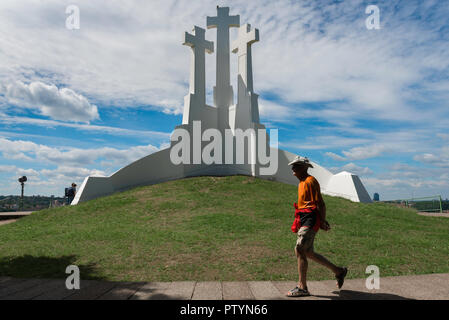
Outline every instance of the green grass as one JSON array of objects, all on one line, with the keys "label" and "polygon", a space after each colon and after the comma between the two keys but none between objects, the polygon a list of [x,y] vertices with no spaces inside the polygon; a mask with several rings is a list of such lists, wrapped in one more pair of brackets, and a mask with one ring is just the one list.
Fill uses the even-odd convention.
[{"label": "green grass", "polygon": [[[297,267],[293,249],[297,237],[289,230],[293,220],[293,203],[297,196],[297,187],[289,185],[241,176],[226,177],[203,177],[180,180],[135,189],[69,207],[39,211],[14,223],[0,226],[0,275],[19,277],[66,277],[65,268],[71,264],[79,265],[82,278],[133,281],[221,280],[297,280]],[[328,212],[328,219],[332,227],[330,232],[319,231],[315,243],[315,250],[337,264],[349,266],[349,278],[366,277],[365,270],[368,265],[378,265],[382,276],[449,272],[449,218],[417,216],[416,211],[379,203],[368,204],[354,203],[344,199],[325,196]],[[333,279],[332,272],[310,261],[308,280]]]}]

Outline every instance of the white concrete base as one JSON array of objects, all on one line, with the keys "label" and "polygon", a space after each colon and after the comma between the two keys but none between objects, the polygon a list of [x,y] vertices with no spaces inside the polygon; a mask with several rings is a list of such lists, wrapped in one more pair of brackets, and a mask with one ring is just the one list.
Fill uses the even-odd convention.
[{"label": "white concrete base", "polygon": [[[252,175],[251,165],[173,165],[170,160],[170,147],[140,159],[121,169],[108,177],[88,176],[83,182],[73,201],[72,205],[121,191],[144,185],[150,185],[186,177],[204,176]],[[358,176],[344,171],[334,176],[330,171],[311,161],[314,168],[309,169],[309,174],[313,175],[319,182],[323,194],[342,197],[355,202],[372,202]],[[260,178],[295,185],[299,184],[297,178],[292,175],[290,167],[288,163],[295,158],[295,154],[278,149],[278,169],[276,174],[271,176],[255,175]]]}]

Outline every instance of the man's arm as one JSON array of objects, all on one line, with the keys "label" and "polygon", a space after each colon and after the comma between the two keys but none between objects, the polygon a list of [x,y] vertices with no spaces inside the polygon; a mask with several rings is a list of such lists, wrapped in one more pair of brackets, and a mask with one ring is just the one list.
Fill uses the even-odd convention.
[{"label": "man's arm", "polygon": [[318,209],[318,211],[320,215],[320,228],[326,231],[327,231],[330,229],[330,225],[329,224],[326,220],[326,206],[320,192],[319,198]]},{"label": "man's arm", "polygon": [[325,204],[323,200],[320,195],[320,202],[318,204],[318,210],[320,215],[320,219],[322,222],[326,220],[326,208]]}]

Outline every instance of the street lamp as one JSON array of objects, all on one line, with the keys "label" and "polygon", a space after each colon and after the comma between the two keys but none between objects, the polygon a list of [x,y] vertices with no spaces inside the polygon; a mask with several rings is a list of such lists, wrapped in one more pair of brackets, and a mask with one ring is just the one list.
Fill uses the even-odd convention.
[{"label": "street lamp", "polygon": [[21,210],[23,210],[23,206],[24,190],[24,184],[27,180],[27,177],[26,176],[23,176],[17,180],[21,183],[21,202],[20,206]]}]

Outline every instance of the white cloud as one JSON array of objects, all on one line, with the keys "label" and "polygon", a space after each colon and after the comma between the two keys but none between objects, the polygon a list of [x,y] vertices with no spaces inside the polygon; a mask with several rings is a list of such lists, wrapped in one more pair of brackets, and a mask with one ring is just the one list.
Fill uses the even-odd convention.
[{"label": "white cloud", "polygon": [[347,150],[342,150],[340,155],[333,152],[326,152],[325,155],[330,157],[335,160],[344,161],[350,161],[367,159],[372,158],[384,158],[389,155],[407,154],[419,152],[423,152],[426,150],[435,148],[434,140],[434,136],[431,129],[418,129],[411,131],[405,129],[390,131],[380,131],[376,132],[375,128],[368,130],[360,130],[349,128],[338,128],[342,132],[347,131],[359,137],[353,140],[355,146]]},{"label": "white cloud", "polygon": [[340,161],[345,161],[346,159],[346,158],[336,154],[332,152],[325,152],[325,155],[330,157],[335,160]]},{"label": "white cloud", "polygon": [[[274,1],[220,1],[220,5],[230,5],[232,14],[240,14],[242,24],[247,22],[260,29],[261,39],[253,48],[255,91],[273,93],[285,101],[291,103],[345,101],[352,117],[364,118],[368,115],[375,118],[422,121],[422,117],[436,119],[431,113],[423,114],[408,102],[415,98],[415,91],[408,88],[414,84],[420,84],[420,89],[426,91],[436,86],[427,86],[429,70],[443,72],[448,68],[449,52],[445,42],[438,38],[445,10],[431,5],[419,9],[426,14],[432,10],[442,12],[432,24],[424,25],[416,21],[412,11],[399,10],[400,19],[383,10],[382,18],[387,27],[377,31],[368,31],[364,26],[365,15],[361,1],[335,3]],[[187,94],[190,63],[190,50],[181,45],[182,34],[194,25],[205,27],[207,15],[216,15],[215,5],[207,1],[167,1],[142,2],[98,1],[80,3],[81,27],[78,31],[64,29],[65,9],[70,1],[47,1],[43,3],[28,1],[1,3],[7,13],[0,21],[0,30],[4,30],[0,45],[6,54],[0,60],[0,77],[4,80],[41,81],[58,84],[63,83],[76,92],[81,92],[101,103],[125,106],[149,105],[163,112],[182,113],[183,96]],[[207,86],[209,93],[215,82],[214,68],[215,54],[207,57]],[[287,109],[279,109],[278,118],[288,119]],[[447,93],[445,85],[438,90],[432,89],[436,96]],[[215,30],[208,30],[205,37],[214,41]],[[236,68],[236,56],[232,54],[232,65]],[[233,29],[230,37],[235,38],[237,30]],[[262,102],[262,113],[268,111]],[[340,112],[336,109],[329,119]],[[236,75],[232,78],[235,90]],[[406,4],[416,9],[416,4]]]},{"label": "white cloud", "polygon": [[57,168],[52,170],[48,169],[44,169],[39,172],[41,176],[51,180],[53,179],[57,181],[69,181],[70,179],[75,180],[82,181],[85,177],[90,176],[107,176],[106,172],[100,170],[94,169],[89,169],[80,167],[68,166],[58,166]]},{"label": "white cloud", "polygon": [[[7,194],[13,194],[17,192],[17,177],[24,175],[28,177],[26,189],[27,194],[50,194],[61,195],[65,187],[69,186],[73,181],[80,185],[86,176],[108,176],[118,169],[134,161],[159,150],[159,149],[151,145],[135,146],[124,149],[119,149],[107,147],[92,149],[87,149],[71,148],[71,149],[51,147],[34,143],[29,141],[11,141],[7,139],[0,138],[0,151],[4,158],[14,159],[19,154],[24,154],[25,160],[47,167],[39,170],[30,168],[26,169],[18,167],[14,165],[0,165],[0,172],[3,182],[0,186],[0,193]],[[15,173],[7,179],[8,173]]]},{"label": "white cloud", "polygon": [[275,102],[262,99],[259,99],[259,107],[260,117],[264,119],[264,121],[273,122],[291,122],[293,119],[306,118],[312,117],[313,113],[305,109],[303,112],[297,110],[293,107],[286,106]]},{"label": "white cloud", "polygon": [[146,130],[138,130],[128,129],[116,127],[95,125],[89,124],[71,123],[51,120],[32,118],[26,117],[10,116],[0,113],[0,122],[11,125],[12,124],[18,125],[23,124],[27,124],[34,125],[47,128],[62,127],[72,128],[78,130],[93,132],[97,132],[106,133],[111,135],[122,136],[128,136],[143,137],[141,136],[151,137],[157,139],[169,140],[170,133],[166,132],[162,132]]},{"label": "white cloud", "polygon": [[387,167],[385,171],[376,172],[376,174],[368,177],[363,177],[362,180],[366,188],[372,192],[379,192],[384,200],[401,199],[416,197],[422,197],[438,195],[448,196],[443,192],[449,188],[449,173],[447,168],[434,166],[430,167],[422,166],[415,166],[404,163],[396,163]]},{"label": "white cloud", "polygon": [[13,172],[16,168],[16,166],[10,165],[0,165],[0,173],[4,173]]},{"label": "white cloud", "polygon": [[56,120],[72,121],[79,122],[88,122],[92,120],[99,119],[98,111],[96,106],[89,103],[88,99],[82,95],[78,94],[71,89],[67,88],[62,88],[58,89],[55,85],[48,85],[38,81],[33,82],[26,84],[20,81],[7,85],[5,95],[9,103],[15,104],[21,107],[25,107],[38,110],[41,114]]},{"label": "white cloud", "polygon": [[38,171],[31,169],[15,168],[17,170],[14,176],[10,176],[3,179],[4,183],[0,187],[0,192],[4,194],[16,194],[21,190],[17,182],[17,176],[26,175],[28,179],[25,185],[25,195],[40,194],[38,195],[53,194],[59,196],[63,196],[64,188],[70,186],[73,181],[79,185],[80,185],[86,176],[104,176],[108,173],[95,169],[90,169],[78,166],[59,166],[54,169],[43,169]]},{"label": "white cloud", "polygon": [[39,174],[39,172],[31,168],[27,169],[22,169],[20,168],[16,170],[16,175],[19,176],[28,176],[26,177],[33,176],[38,176]]},{"label": "white cloud", "polygon": [[324,154],[335,160],[341,161],[354,160],[361,160],[365,159],[378,157],[386,154],[395,150],[392,146],[388,145],[375,144],[371,145],[364,146],[351,148],[350,150],[341,152],[345,155],[341,156],[332,152],[327,152]]},{"label": "white cloud", "polygon": [[359,160],[376,157],[380,156],[388,152],[390,152],[394,150],[394,148],[390,146],[384,145],[380,145],[377,144],[373,145],[353,148],[348,151],[342,151],[342,152],[346,157],[347,159],[352,160]]},{"label": "white cloud", "polygon": [[0,151],[5,159],[20,159],[28,161],[34,161],[38,160],[41,163],[64,165],[73,165],[77,166],[94,164],[98,159],[105,159],[115,166],[122,166],[159,150],[160,149],[152,145],[138,146],[134,146],[127,149],[118,149],[109,147],[105,147],[93,149],[81,149],[77,148],[63,149],[37,144],[33,142],[20,140],[14,141],[2,138],[0,138]]},{"label": "white cloud", "polygon": [[330,168],[330,171],[336,174],[337,173],[342,171],[346,171],[354,174],[360,176],[369,176],[373,174],[373,172],[370,168],[366,167],[362,167],[357,165],[353,163],[349,163],[341,167],[336,167]]},{"label": "white cloud", "polygon": [[438,180],[440,181],[430,180],[398,179],[399,178],[391,179],[367,178],[362,179],[368,186],[385,187],[408,188],[409,190],[413,190],[413,188],[417,188],[421,189],[423,193],[419,196],[424,196],[428,195],[429,190],[424,189],[427,187],[437,187],[448,186],[449,184],[447,181]]},{"label": "white cloud", "polygon": [[438,151],[440,151],[437,155],[429,153],[422,154],[416,155],[412,158],[416,161],[433,165],[439,167],[445,168],[449,168],[449,147],[445,146],[447,147],[443,147]]},{"label": "white cloud", "polygon": [[[338,148],[367,143],[370,142],[370,139],[358,137],[351,138],[333,135],[313,135],[305,137],[298,138],[297,140],[280,143],[281,146],[295,149],[296,150],[306,149],[307,150],[322,150]],[[337,159],[339,157],[343,160],[344,158],[339,156],[334,153],[330,152],[326,152],[326,154]],[[304,131],[312,132],[316,130],[306,129]]]}]

